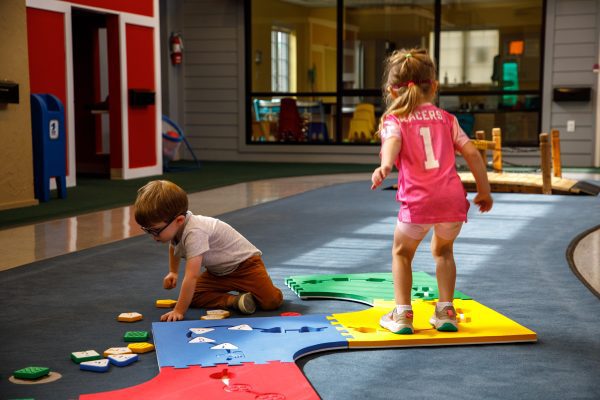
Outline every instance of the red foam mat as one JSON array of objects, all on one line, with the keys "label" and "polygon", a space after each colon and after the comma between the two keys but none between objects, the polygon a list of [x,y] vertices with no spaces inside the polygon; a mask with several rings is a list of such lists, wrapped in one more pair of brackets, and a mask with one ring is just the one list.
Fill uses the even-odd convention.
[{"label": "red foam mat", "polygon": [[156,400],[197,399],[233,399],[306,400],[316,400],[320,398],[295,363],[271,362],[267,364],[259,364],[247,363],[237,366],[220,365],[213,367],[192,366],[188,368],[177,369],[170,367],[163,367],[158,376],[149,381],[142,384],[119,390],[90,394],[81,395],[79,400],[129,400],[133,399]]}]

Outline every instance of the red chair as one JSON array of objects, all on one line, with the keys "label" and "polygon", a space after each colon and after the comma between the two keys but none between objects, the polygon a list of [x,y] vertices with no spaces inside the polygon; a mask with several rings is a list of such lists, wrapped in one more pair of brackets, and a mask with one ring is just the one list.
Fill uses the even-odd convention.
[{"label": "red chair", "polygon": [[300,142],[305,141],[306,137],[304,131],[304,123],[299,113],[296,100],[291,98],[281,99],[280,108],[278,132],[278,141],[291,141]]}]

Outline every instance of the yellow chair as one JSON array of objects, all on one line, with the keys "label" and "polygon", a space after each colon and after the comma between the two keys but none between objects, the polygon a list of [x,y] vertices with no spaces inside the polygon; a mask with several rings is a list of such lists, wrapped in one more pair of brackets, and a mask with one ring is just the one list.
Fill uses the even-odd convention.
[{"label": "yellow chair", "polygon": [[352,119],[350,122],[350,128],[348,136],[350,142],[355,142],[353,141],[368,142],[373,141],[375,137],[375,108],[373,104],[365,103],[360,103],[355,108]]},{"label": "yellow chair", "polygon": [[364,119],[368,121],[369,121],[370,127],[371,127],[370,132],[374,132],[375,122],[375,118],[374,114],[366,110],[362,109],[363,110],[356,110],[353,114],[353,118],[360,119]]},{"label": "yellow chair", "polygon": [[360,110],[365,110],[373,114],[374,117],[375,112],[375,108],[373,104],[367,103],[360,103],[356,106],[355,110],[357,111]]},{"label": "yellow chair", "polygon": [[370,141],[373,135],[372,130],[373,125],[370,120],[366,119],[356,118],[352,118],[350,122],[350,128],[348,134],[348,138],[350,142],[366,142]]}]

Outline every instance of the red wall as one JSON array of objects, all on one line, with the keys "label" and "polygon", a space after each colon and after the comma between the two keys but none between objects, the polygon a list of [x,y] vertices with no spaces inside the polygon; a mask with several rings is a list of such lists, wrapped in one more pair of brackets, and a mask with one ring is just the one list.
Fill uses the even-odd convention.
[{"label": "red wall", "polygon": [[72,4],[77,4],[106,9],[119,12],[125,12],[153,17],[154,13],[153,7],[154,1],[152,0],[62,0]]},{"label": "red wall", "polygon": [[[126,24],[127,83],[128,89],[142,89],[155,91],[154,42],[153,29],[148,27]],[[156,107],[153,105],[144,107],[128,107],[129,142],[129,168],[135,168],[157,165],[156,152]]]},{"label": "red wall", "polygon": [[[55,12],[31,8],[27,7],[27,14],[28,50],[29,60],[30,90],[31,94],[47,93],[55,95],[63,104],[65,111],[65,125],[67,120],[67,116],[69,112],[66,93],[67,89],[66,82],[66,59],[64,25],[64,14]],[[69,170],[68,157],[67,155],[67,175]],[[68,138],[69,133],[66,126],[65,131]],[[68,155],[68,141],[66,154]]]},{"label": "red wall", "polygon": [[119,20],[117,15],[107,15],[107,33],[109,88],[110,97],[109,104],[110,154],[110,167],[117,170],[123,168],[122,156],[123,148],[123,141],[121,125],[122,124],[120,62]]}]

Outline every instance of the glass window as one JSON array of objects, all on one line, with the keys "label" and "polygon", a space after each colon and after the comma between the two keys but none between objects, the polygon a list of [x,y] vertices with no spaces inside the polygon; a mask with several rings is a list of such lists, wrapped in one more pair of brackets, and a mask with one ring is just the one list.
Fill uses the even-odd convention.
[{"label": "glass window", "polygon": [[267,93],[272,92],[335,92],[337,79],[336,73],[337,59],[337,12],[335,0],[318,0],[309,2],[277,0],[253,0],[250,5],[251,13],[250,27],[251,31],[251,92]]},{"label": "glass window", "polygon": [[434,29],[434,0],[417,1],[393,0],[382,2],[376,2],[368,0],[349,0],[344,2],[345,8],[344,16],[343,77],[344,89],[380,89],[383,71],[383,61],[393,50],[419,46],[428,48],[430,39],[429,33]]},{"label": "glass window", "polygon": [[539,132],[541,78],[540,73],[541,62],[542,0],[523,0],[519,2],[501,0],[492,2],[482,1],[465,2],[460,0],[445,0],[441,6],[441,27],[439,53],[440,106],[457,115],[462,127],[472,136],[476,130],[485,130],[489,136],[493,127],[502,128],[504,146],[537,146]]},{"label": "glass window", "polygon": [[271,90],[275,92],[287,92],[290,90],[289,71],[290,64],[289,60],[290,52],[290,38],[291,34],[279,28],[274,28],[271,33],[271,80],[272,78]]},{"label": "glass window", "polygon": [[492,128],[502,128],[504,146],[537,146],[541,109],[541,51],[544,0],[384,0],[252,0],[247,3],[247,37],[249,42],[247,104],[249,110],[247,142],[341,144],[377,144],[376,132],[382,112],[381,86],[385,57],[396,49],[418,47],[427,48],[437,64],[439,85],[439,105],[457,116],[462,127],[472,137],[477,130],[490,132]]},{"label": "glass window", "polygon": [[252,97],[252,113],[253,117],[251,142],[290,143],[301,143],[324,144],[335,143],[336,121],[334,115],[335,106],[328,101],[327,97],[309,96],[286,96],[282,97]]},{"label": "glass window", "polygon": [[[440,59],[445,61],[439,68],[439,76],[444,86],[463,84],[484,84],[489,83],[493,73],[494,57],[498,52],[498,30],[474,30],[470,31],[449,31],[441,32]],[[429,53],[434,54],[435,47],[434,32],[431,32]]]}]

